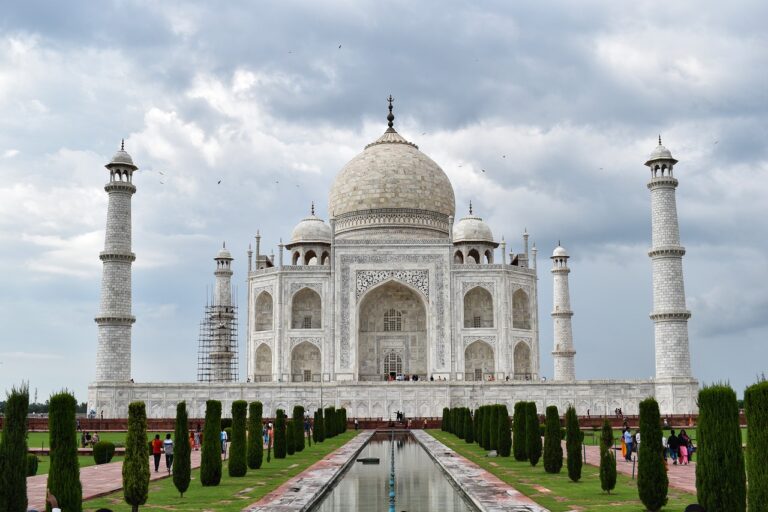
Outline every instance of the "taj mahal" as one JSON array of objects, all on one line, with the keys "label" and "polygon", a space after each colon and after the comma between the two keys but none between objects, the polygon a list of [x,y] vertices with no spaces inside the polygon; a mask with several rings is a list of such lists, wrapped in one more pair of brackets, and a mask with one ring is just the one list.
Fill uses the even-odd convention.
[{"label": "taj mahal", "polygon": [[[540,412],[548,405],[575,406],[579,414],[605,414],[621,408],[625,414],[637,414],[639,401],[654,395],[663,414],[694,414],[699,383],[692,377],[682,263],[685,251],[680,242],[676,204],[676,161],[660,141],[646,160],[651,208],[650,258],[652,267],[654,340],[647,348],[655,351],[655,377],[647,380],[576,380],[577,340],[572,333],[569,282],[569,254],[561,245],[554,248],[545,268],[523,226],[503,226],[521,232],[520,252],[509,251],[471,204],[457,210],[453,186],[441,167],[395,130],[391,96],[385,133],[345,165],[337,175],[328,196],[328,222],[316,215],[314,204],[273,255],[264,254],[259,233],[247,257],[247,304],[236,317],[231,288],[233,255],[224,247],[214,257],[215,292],[206,313],[207,346],[197,382],[134,382],[131,378],[132,272],[131,199],[137,189],[133,177],[138,168],[123,146],[106,166],[109,178],[105,188],[109,196],[103,265],[95,380],[89,387],[89,409],[102,412],[104,417],[126,417],[129,402],[143,400],[149,417],[174,417],[177,402],[185,400],[191,417],[204,417],[206,399],[221,400],[226,415],[233,400],[262,401],[266,417],[299,404],[310,410],[329,405],[346,408],[350,417],[390,418],[398,410],[410,417],[438,417],[444,407],[477,407],[484,404],[535,401]],[[551,380],[541,378],[540,350],[551,350],[554,362]],[[553,304],[538,304],[539,278],[553,285]],[[539,339],[541,321],[553,321],[554,340]],[[239,326],[245,330],[245,358],[241,362],[235,339]]]}]

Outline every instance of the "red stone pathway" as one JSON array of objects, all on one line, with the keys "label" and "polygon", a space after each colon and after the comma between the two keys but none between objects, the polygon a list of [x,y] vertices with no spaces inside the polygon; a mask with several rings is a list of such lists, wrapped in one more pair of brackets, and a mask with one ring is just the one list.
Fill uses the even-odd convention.
[{"label": "red stone pathway", "polygon": [[[85,467],[80,469],[80,478],[83,489],[83,501],[108,494],[122,488],[122,461],[112,463]],[[28,508],[44,509],[47,483],[47,474],[27,478]],[[154,473],[154,462],[151,456],[149,460],[150,470],[150,480],[158,480],[169,476],[166,470],[164,456],[161,461],[160,471]],[[200,467],[200,459],[201,451],[191,451],[191,462],[192,468]]]},{"label": "red stone pathway", "polygon": [[[695,476],[696,466],[693,461],[686,466],[680,465],[673,465],[670,458],[668,466],[668,477],[670,486],[696,495]],[[599,446],[586,446],[586,463],[592,465],[599,467]],[[633,464],[624,460],[620,451],[617,451],[617,458],[616,463],[618,472],[631,476]],[[637,472],[637,465],[635,462],[635,472]],[[565,452],[565,445],[563,442],[563,448]]]}]

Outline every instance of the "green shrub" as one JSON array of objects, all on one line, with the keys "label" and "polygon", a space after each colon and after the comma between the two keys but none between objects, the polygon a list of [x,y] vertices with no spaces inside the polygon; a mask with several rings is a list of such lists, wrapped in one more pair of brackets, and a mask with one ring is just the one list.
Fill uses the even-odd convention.
[{"label": "green shrub", "polygon": [[[707,511],[730,512],[742,512],[746,510],[746,476],[739,424],[739,414],[736,396],[733,390],[728,385],[714,385],[703,388],[698,394],[699,413],[697,434],[698,440],[698,459],[696,467],[696,485],[698,501]],[[642,437],[641,448],[645,441]],[[757,462],[765,464],[764,460]]]},{"label": "green shrub", "polygon": [[107,441],[100,441],[93,446],[92,452],[94,460],[97,465],[104,464],[111,462],[115,452],[115,447],[114,443]]},{"label": "green shrub", "polygon": [[263,458],[263,438],[262,436],[263,422],[262,416],[263,412],[263,407],[262,403],[257,401],[249,404],[248,432],[247,459],[249,469],[258,469],[261,467]]},{"label": "green shrub", "polygon": [[39,460],[36,454],[27,454],[26,465],[26,475],[27,477],[36,475],[38,470],[39,464]]},{"label": "green shrub", "polygon": [[[125,502],[131,506],[133,511],[137,511],[140,505],[146,504],[148,496],[150,473],[148,461],[149,455],[146,427],[146,410],[144,402],[134,402],[129,405],[128,416],[128,431],[126,437],[126,447],[125,458],[122,468],[123,492]],[[69,510],[62,504],[58,494],[52,492],[59,500],[59,504],[62,510]]]},{"label": "green shrub", "polygon": [[172,467],[173,471],[173,483],[181,497],[188,490],[191,480],[191,448],[189,442],[188,417],[186,407],[186,403],[184,401],[177,403],[176,412],[176,417],[174,437],[175,444],[174,449],[174,455]]},{"label": "green shrub", "polygon": [[207,400],[206,405],[205,422],[203,434],[200,475],[200,481],[203,486],[215,486],[219,485],[222,475],[221,440],[220,441],[221,423],[221,402],[216,400]]},{"label": "green shrub", "polygon": [[[49,403],[49,428],[50,464],[47,484],[50,491],[57,499],[60,508],[68,512],[82,512],[82,488],[80,480],[79,465],[77,451],[78,445],[77,434],[74,427],[76,423],[75,414],[77,404],[74,396],[68,392],[62,392],[51,396]],[[148,452],[147,457],[143,459],[143,466],[146,470],[147,478],[149,473]]]},{"label": "green shrub", "polygon": [[292,455],[295,453],[295,449],[296,439],[295,441],[296,432],[295,423],[293,419],[288,419],[286,422],[286,451],[287,455]]},{"label": "green shrub", "polygon": [[513,455],[516,461],[524,461],[528,460],[526,432],[526,402],[518,402],[514,404],[513,423],[513,437],[512,439]]},{"label": "green shrub", "polygon": [[231,437],[227,436],[231,443],[228,465],[228,473],[230,477],[241,477],[247,474],[246,426],[247,402],[243,400],[237,400],[232,403],[231,410],[232,418]]},{"label": "green shrub", "polygon": [[286,458],[287,450],[286,415],[282,409],[277,409],[276,414],[276,419],[274,429],[274,455],[275,459],[282,459]]},{"label": "green shrub", "polygon": [[511,435],[509,415],[506,405],[499,405],[497,414],[498,444],[498,455],[505,457],[509,457],[511,453]]},{"label": "green shrub", "polygon": [[225,430],[232,427],[232,418],[221,418],[221,430]]},{"label": "green shrub", "polygon": [[325,407],[324,417],[325,437],[330,438],[334,437],[337,434],[336,430],[335,411],[335,406]]},{"label": "green shrub", "polygon": [[762,381],[747,388],[744,395],[744,402],[747,421],[747,449],[748,501],[750,510],[768,510],[768,466],[765,462],[768,457],[768,381]]},{"label": "green shrub", "polygon": [[443,409],[441,421],[441,430],[443,431],[447,431],[447,424],[449,413],[449,409],[445,406]]},{"label": "green shrub", "polygon": [[488,426],[489,438],[489,445],[488,450],[498,450],[498,407],[494,404],[489,407],[489,422]]},{"label": "green shrub", "polygon": [[473,439],[475,443],[479,443],[480,429],[480,412],[481,408],[479,408],[474,411],[473,418]]},{"label": "green shrub", "polygon": [[[613,431],[611,426],[607,419],[603,423],[601,438],[600,449],[600,474],[601,488],[609,494],[615,488],[617,479],[616,459],[613,445],[614,441],[613,436]],[[641,433],[641,439],[643,438]]]},{"label": "green shrub", "polygon": [[[295,431],[294,440],[294,451],[299,452],[303,451],[305,446],[304,441],[304,416],[305,412],[303,406],[297,405],[293,407],[293,419]],[[342,410],[345,414],[346,410],[342,409]]]},{"label": "green shrub", "polygon": [[[14,387],[8,395],[5,410],[4,427],[2,437],[0,441],[0,491],[0,510],[26,512],[28,503],[26,477],[29,470],[27,452],[27,418],[29,402],[28,386],[24,384],[18,389]],[[35,464],[35,473],[37,468]]]},{"label": "green shrub", "polygon": [[457,408],[456,429],[456,436],[460,439],[464,439],[465,436],[464,431],[464,427],[466,419],[466,409],[462,407],[463,408]]},{"label": "green shrub", "polygon": [[226,434],[228,442],[231,442],[232,436],[232,427],[227,427],[223,428],[223,430]]},{"label": "green shrub", "polygon": [[465,441],[468,443],[474,443],[474,428],[473,419],[471,414],[468,409],[465,415],[465,423],[464,427],[465,437]]},{"label": "green shrub", "polygon": [[661,422],[658,404],[654,398],[648,398],[639,403],[640,420],[640,439],[638,455],[638,476],[637,483],[639,496],[646,509],[653,512],[659,511],[667,503],[668,485],[668,478],[663,455]]},{"label": "green shrub", "polygon": [[346,410],[343,406],[340,410],[341,412],[341,431],[342,433],[347,431],[347,412]]},{"label": "green shrub", "polygon": [[581,477],[582,467],[582,449],[583,435],[580,429],[575,408],[571,406],[567,409],[566,416],[566,445],[568,474],[570,479],[575,482],[579,481]]},{"label": "green shrub", "polygon": [[532,466],[536,466],[540,459],[542,454],[542,442],[538,427],[539,422],[537,408],[535,401],[526,403],[526,428],[528,460]]},{"label": "green shrub", "polygon": [[316,442],[324,442],[326,435],[325,422],[323,409],[321,408],[317,410],[317,417],[315,423],[315,431],[317,435]]},{"label": "green shrub", "polygon": [[559,413],[556,406],[548,406],[546,409],[546,419],[544,437],[544,452],[543,459],[545,471],[549,473],[560,473],[563,463],[563,454],[561,440],[561,431]]}]

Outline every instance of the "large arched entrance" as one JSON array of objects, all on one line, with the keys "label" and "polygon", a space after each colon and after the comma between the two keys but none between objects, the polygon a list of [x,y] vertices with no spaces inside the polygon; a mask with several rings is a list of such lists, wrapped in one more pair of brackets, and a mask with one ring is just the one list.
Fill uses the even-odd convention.
[{"label": "large arched entrance", "polygon": [[476,340],[465,348],[465,380],[478,381],[487,379],[494,374],[494,356],[492,347],[484,341]]},{"label": "large arched entrance", "polygon": [[272,352],[270,348],[266,343],[262,343],[257,347],[255,355],[254,376],[254,380],[258,382],[272,381]]},{"label": "large arched entrance", "polygon": [[291,371],[292,375],[291,380],[294,382],[320,382],[321,357],[320,350],[314,345],[306,341],[297,345],[293,350],[291,356]]},{"label": "large arched entrance", "polygon": [[417,376],[421,379],[427,379],[427,349],[426,308],[419,294],[401,283],[389,281],[368,292],[362,301],[358,310],[358,375],[360,380],[379,380],[396,375]]},{"label": "large arched entrance", "polygon": [[531,352],[527,343],[521,341],[515,346],[513,355],[514,359],[514,380],[532,380],[531,359]]}]

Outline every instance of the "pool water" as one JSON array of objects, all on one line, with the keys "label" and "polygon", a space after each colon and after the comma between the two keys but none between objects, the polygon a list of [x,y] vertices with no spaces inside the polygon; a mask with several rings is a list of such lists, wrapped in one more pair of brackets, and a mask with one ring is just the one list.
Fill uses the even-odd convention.
[{"label": "pool water", "polygon": [[395,476],[395,511],[415,512],[439,511],[444,512],[463,512],[477,510],[465,498],[462,492],[455,488],[447,476],[409,433],[395,433],[393,441],[391,434],[381,432],[375,434],[355,459],[370,457],[379,458],[379,465],[354,462],[314,511],[318,512],[389,511],[389,481],[392,447],[394,442]]}]

